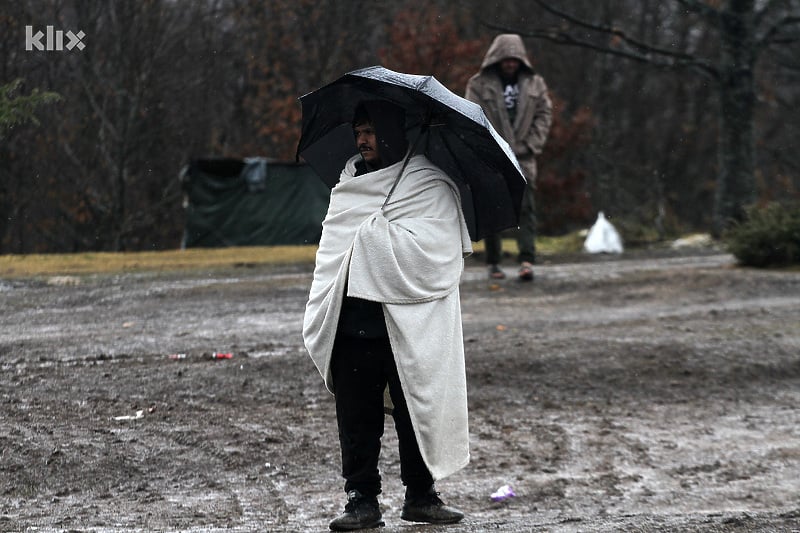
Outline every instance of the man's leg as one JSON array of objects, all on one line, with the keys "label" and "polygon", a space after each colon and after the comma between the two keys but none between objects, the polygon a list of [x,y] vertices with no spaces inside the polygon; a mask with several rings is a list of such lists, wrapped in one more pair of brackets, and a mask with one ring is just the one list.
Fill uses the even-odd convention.
[{"label": "man's leg", "polygon": [[438,524],[450,524],[458,522],[465,516],[460,510],[445,505],[439,497],[434,486],[434,480],[421,455],[406,401],[393,356],[390,351],[386,367],[390,394],[394,405],[393,416],[398,437],[401,466],[401,479],[406,488],[404,503],[401,513],[401,519],[414,522],[422,522]]},{"label": "man's leg", "polygon": [[484,239],[486,258],[486,262],[488,265],[499,264],[502,259],[502,240],[500,234],[492,234],[486,236]]},{"label": "man's leg", "polygon": [[398,441],[401,470],[401,479],[404,485],[413,491],[423,491],[432,486],[434,481],[421,455],[408,409],[392,353],[389,351],[386,366],[389,389],[394,408],[392,414],[396,431],[398,436]]},{"label": "man's leg", "polygon": [[381,492],[381,481],[378,464],[384,425],[383,394],[386,382],[382,374],[380,355],[375,353],[380,344],[374,339],[361,339],[338,336],[333,349],[332,370],[337,418],[342,458],[342,473],[345,480],[345,492],[356,490],[366,496],[375,496]]},{"label": "man's leg", "polygon": [[517,242],[519,250],[519,263],[535,263],[536,257],[535,241],[537,224],[535,210],[535,198],[534,189],[528,185],[525,191],[523,198],[520,215],[519,228],[517,232]]},{"label": "man's leg", "polygon": [[505,275],[499,265],[502,259],[502,239],[500,234],[493,234],[485,236],[484,241],[486,257],[486,261],[489,271],[489,277],[492,279],[504,279]]}]

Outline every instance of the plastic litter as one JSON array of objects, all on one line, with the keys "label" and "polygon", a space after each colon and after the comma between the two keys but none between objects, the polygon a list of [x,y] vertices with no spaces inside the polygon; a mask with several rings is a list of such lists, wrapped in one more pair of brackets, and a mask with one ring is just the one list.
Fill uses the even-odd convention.
[{"label": "plastic litter", "polygon": [[114,420],[121,421],[131,420],[135,420],[140,419],[144,417],[144,411],[142,410],[138,410],[135,415],[130,415],[120,416],[114,417]]},{"label": "plastic litter", "polygon": [[506,500],[510,498],[515,497],[515,493],[510,485],[503,485],[494,492],[490,497],[492,501],[498,502]]},{"label": "plastic litter", "polygon": [[229,352],[214,352],[212,355],[212,359],[231,359],[233,358],[233,354]]},{"label": "plastic litter", "polygon": [[620,235],[611,223],[605,218],[604,213],[600,211],[596,221],[589,231],[584,243],[584,249],[590,253],[623,253],[623,248],[622,241]]},{"label": "plastic litter", "polygon": [[185,353],[177,353],[168,355],[168,359],[175,360],[184,359],[187,357]]},{"label": "plastic litter", "polygon": [[713,245],[713,238],[708,234],[693,234],[677,239],[671,243],[671,248],[675,249],[692,248],[698,248],[709,247]]}]

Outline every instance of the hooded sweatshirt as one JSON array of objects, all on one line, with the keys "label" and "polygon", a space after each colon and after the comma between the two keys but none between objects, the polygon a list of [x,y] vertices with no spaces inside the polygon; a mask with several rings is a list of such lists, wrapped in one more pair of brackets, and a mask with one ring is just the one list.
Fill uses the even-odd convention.
[{"label": "hooded sweatshirt", "polygon": [[[480,71],[468,81],[465,98],[481,105],[490,122],[513,149],[528,180],[529,184],[533,185],[536,175],[536,155],[540,154],[548,135],[552,118],[552,105],[544,79],[534,71],[521,37],[514,34],[501,34],[496,37],[490,46],[482,62]],[[516,82],[516,88],[512,82],[509,90],[500,75],[499,63],[506,58],[517,58],[521,63]],[[509,106],[513,104],[514,112],[509,114]]]}]

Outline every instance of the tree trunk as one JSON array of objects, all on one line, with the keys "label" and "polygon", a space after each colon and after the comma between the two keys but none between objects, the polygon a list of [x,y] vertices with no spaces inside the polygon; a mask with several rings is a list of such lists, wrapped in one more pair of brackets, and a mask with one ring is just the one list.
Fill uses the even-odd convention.
[{"label": "tree trunk", "polygon": [[756,51],[753,26],[754,0],[731,0],[729,9],[721,13],[720,21],[721,47],[720,70],[719,170],[717,179],[713,219],[713,232],[718,238],[732,221],[743,220],[746,207],[755,200],[755,175],[754,109],[756,97],[754,78]]}]

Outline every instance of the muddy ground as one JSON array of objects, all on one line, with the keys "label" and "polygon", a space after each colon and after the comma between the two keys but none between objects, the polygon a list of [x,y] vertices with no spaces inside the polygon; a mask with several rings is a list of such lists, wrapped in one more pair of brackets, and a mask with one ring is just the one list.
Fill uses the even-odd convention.
[{"label": "muddy ground", "polygon": [[[393,429],[388,420],[382,468],[385,480],[382,502],[387,532],[570,531],[800,531],[800,272],[741,269],[724,253],[706,252],[555,258],[537,267],[535,283],[523,284],[511,279],[491,286],[478,256],[469,260],[462,287],[469,394],[472,461],[467,468],[437,484],[445,500],[468,513],[462,525],[433,527],[403,523],[399,518],[402,497]],[[0,531],[324,531],[343,505],[333,401],[301,345],[301,318],[311,278],[311,266],[244,266],[210,272],[162,273],[0,280]],[[509,483],[517,496],[495,504],[489,494]],[[232,353],[232,359],[211,359],[214,352]]]}]

